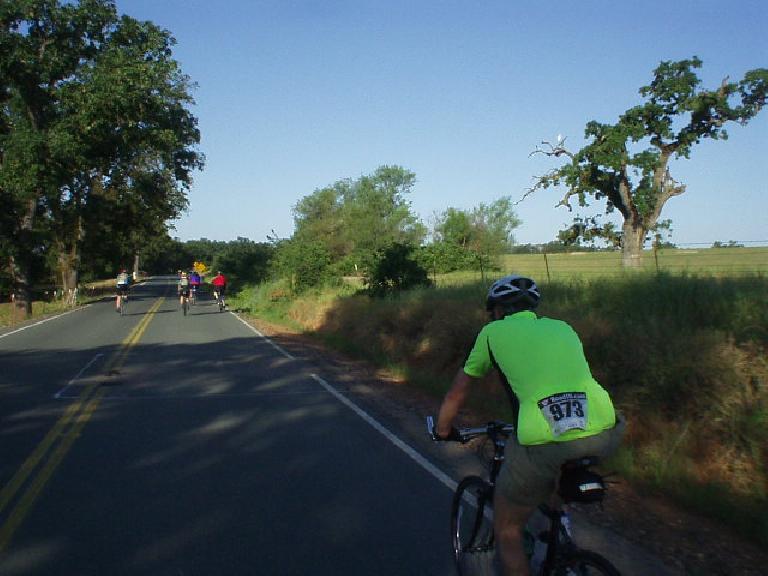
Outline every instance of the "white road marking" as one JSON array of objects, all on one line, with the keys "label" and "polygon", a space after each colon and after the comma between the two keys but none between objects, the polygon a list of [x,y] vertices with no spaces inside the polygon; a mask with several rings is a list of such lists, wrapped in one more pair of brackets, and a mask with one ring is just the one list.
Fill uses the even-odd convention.
[{"label": "white road marking", "polygon": [[54,395],[54,398],[60,399],[66,390],[76,382],[99,358],[103,356],[103,353],[98,353],[74,376],[65,386]]},{"label": "white road marking", "polygon": [[424,469],[451,490],[454,492],[458,484],[446,474],[439,469],[413,448],[390,431],[369,414],[341,393],[319,376],[311,373],[311,377],[317,381],[322,387],[354,412],[412,459]]},{"label": "white road marking", "polygon": [[[316,374],[311,374],[312,378],[318,382],[324,389],[349,408],[418,464],[420,466],[452,491],[457,488],[458,484],[446,474],[430,462],[415,449],[398,437],[365,411]],[[292,360],[296,358],[248,323],[236,314],[232,313],[237,319],[261,338],[270,344],[283,355]]]},{"label": "white road marking", "polygon": [[76,308],[58,315],[47,318],[26,326],[24,326],[10,332],[6,333],[0,335],[0,339],[4,338],[23,331],[28,329],[62,317],[77,311],[82,310],[91,306],[91,304],[88,304],[81,307]]},{"label": "white road marking", "polygon": [[248,328],[261,338],[267,342],[285,357],[292,360],[296,360],[296,357],[291,354],[275,343],[267,337],[254,327],[241,318],[240,316],[233,312],[232,313],[235,317]]}]

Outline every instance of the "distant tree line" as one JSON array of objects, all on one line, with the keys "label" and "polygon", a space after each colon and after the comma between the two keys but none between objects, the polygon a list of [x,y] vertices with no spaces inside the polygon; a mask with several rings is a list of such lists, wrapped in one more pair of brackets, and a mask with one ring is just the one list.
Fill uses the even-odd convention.
[{"label": "distant tree line", "polygon": [[299,201],[294,208],[295,232],[289,239],[272,238],[275,249],[273,272],[276,276],[288,278],[294,291],[302,291],[345,276],[361,276],[371,292],[378,294],[428,283],[428,271],[443,272],[468,268],[484,270],[493,265],[494,257],[509,250],[513,243],[512,231],[521,223],[513,212],[511,199],[503,197],[490,204],[481,204],[470,210],[450,208],[435,216],[431,231],[414,213],[407,198],[417,180],[414,173],[400,166],[381,166],[372,173],[354,180],[345,178],[318,190]]},{"label": "distant tree line", "polygon": [[202,238],[183,242],[177,239],[167,238],[156,246],[157,250],[145,253],[143,262],[144,270],[150,275],[174,273],[179,270],[190,271],[194,262],[203,262],[214,275],[217,270],[223,271],[234,286],[250,283],[260,283],[270,278],[272,261],[275,251],[273,244],[267,242],[259,243],[240,236],[235,241],[219,241]]},{"label": "distant tree line", "polygon": [[144,261],[149,272],[183,269],[195,261],[201,261],[223,271],[238,283],[256,283],[266,280],[284,279],[295,293],[341,281],[346,276],[360,277],[371,294],[380,295],[429,283],[429,274],[467,269],[486,270],[495,266],[495,257],[513,248],[512,231],[521,223],[513,212],[511,200],[507,197],[466,210],[450,208],[435,216],[432,228],[428,228],[413,212],[407,197],[417,180],[414,173],[400,166],[381,166],[371,174],[354,179],[343,179],[317,190],[301,199],[293,208],[295,230],[290,238],[282,238],[273,233],[266,242],[258,243],[243,237],[229,243],[204,239],[183,242],[167,239],[161,249],[146,254]]}]

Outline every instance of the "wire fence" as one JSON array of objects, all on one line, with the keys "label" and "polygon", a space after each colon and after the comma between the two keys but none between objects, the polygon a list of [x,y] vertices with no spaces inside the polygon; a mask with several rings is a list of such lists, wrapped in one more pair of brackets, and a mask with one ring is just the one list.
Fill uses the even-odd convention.
[{"label": "wire fence", "polygon": [[[713,247],[712,243],[704,244],[687,244],[681,247],[644,250],[641,255],[641,270],[654,273],[685,274],[703,274],[718,276],[768,275],[768,241],[738,242],[737,246]],[[622,255],[620,251],[565,252],[543,252],[503,255],[498,260],[499,270],[485,271],[485,277],[511,273],[523,274],[541,281],[556,281],[577,278],[604,277],[618,277],[628,273],[622,265]],[[452,285],[483,280],[479,271],[472,271],[433,275],[437,285]]]},{"label": "wire fence", "polygon": [[[677,274],[690,273],[704,273],[714,275],[730,275],[763,274],[768,273],[768,246],[762,247],[704,248],[684,248],[662,249],[644,251],[641,256],[641,268],[648,271]],[[616,276],[625,274],[626,270],[622,266],[622,256],[620,252],[573,252],[575,253],[505,255],[501,261],[503,268],[522,272],[544,278],[548,281],[576,276]]]}]

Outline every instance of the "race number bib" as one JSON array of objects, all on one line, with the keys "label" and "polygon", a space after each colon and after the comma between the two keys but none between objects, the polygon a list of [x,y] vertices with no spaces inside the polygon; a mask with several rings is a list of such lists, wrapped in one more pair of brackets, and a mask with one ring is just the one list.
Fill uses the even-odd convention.
[{"label": "race number bib", "polygon": [[553,434],[559,436],[572,429],[586,430],[588,407],[588,403],[586,393],[578,392],[568,392],[553,395],[539,400],[538,405]]}]

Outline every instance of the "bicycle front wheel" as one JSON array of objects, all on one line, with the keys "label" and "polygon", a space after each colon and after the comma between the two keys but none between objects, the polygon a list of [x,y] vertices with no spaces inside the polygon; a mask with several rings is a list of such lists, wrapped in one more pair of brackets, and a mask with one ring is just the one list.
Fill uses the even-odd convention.
[{"label": "bicycle front wheel", "polygon": [[555,576],[620,576],[620,572],[606,559],[598,554],[590,551],[577,549],[564,555],[558,559],[554,570],[549,573]]},{"label": "bicycle front wheel", "polygon": [[491,511],[493,491],[490,485],[480,477],[471,476],[462,480],[454,495],[452,507],[451,525],[454,554],[459,575],[495,575],[494,535]]}]

